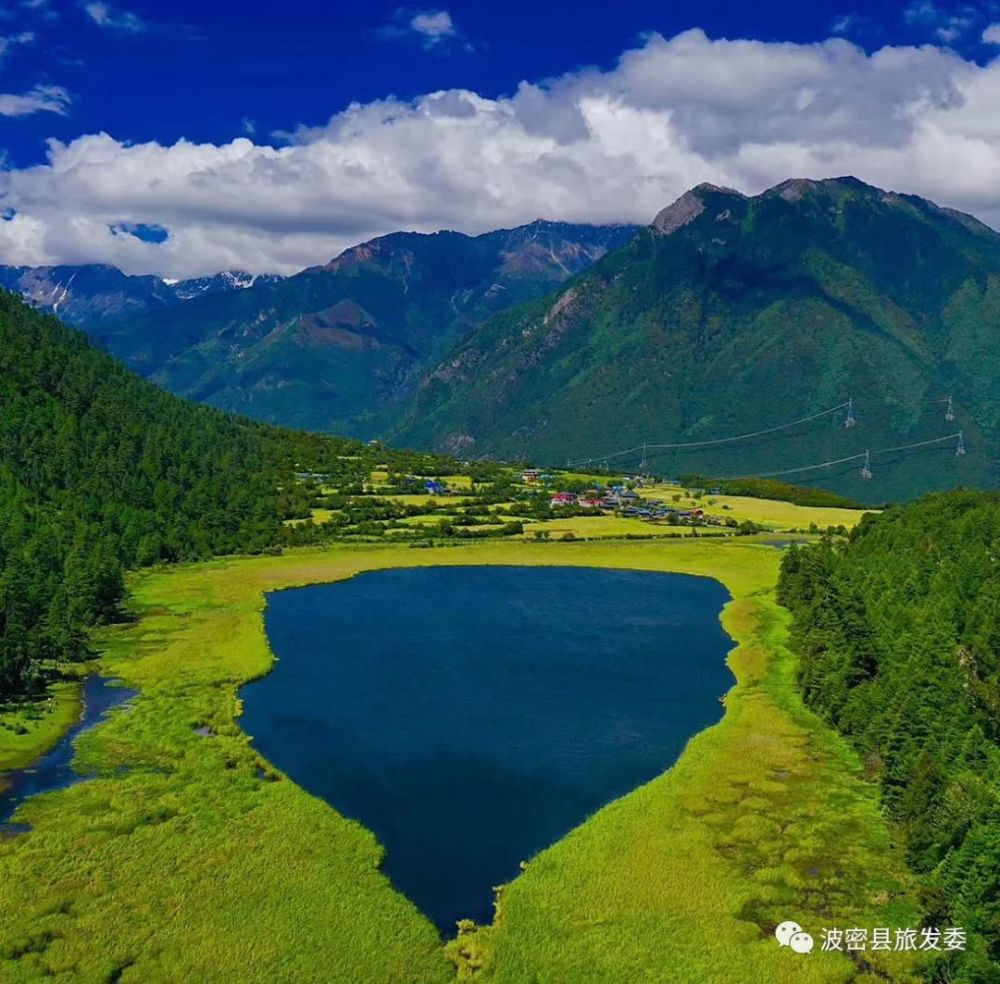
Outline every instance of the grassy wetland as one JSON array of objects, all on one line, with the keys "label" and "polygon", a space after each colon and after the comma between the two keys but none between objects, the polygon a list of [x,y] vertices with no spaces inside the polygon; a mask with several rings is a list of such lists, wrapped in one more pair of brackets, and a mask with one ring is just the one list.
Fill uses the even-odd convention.
[{"label": "grassy wetland", "polygon": [[[139,691],[130,706],[79,738],[76,764],[93,779],[27,801],[16,817],[32,831],[0,841],[0,897],[5,899],[0,978],[16,982],[50,978],[91,981],[314,981],[431,984],[459,979],[505,982],[811,982],[912,981],[918,969],[915,954],[794,954],[777,946],[771,933],[777,922],[793,918],[818,938],[821,926],[911,925],[919,921],[912,885],[853,752],[801,704],[795,685],[795,659],[786,646],[788,616],[772,598],[781,553],[751,538],[677,538],[668,540],[549,543],[497,540],[416,550],[387,544],[339,544],[272,557],[224,560],[133,575],[130,586],[135,621],[101,631],[99,671]],[[534,859],[499,893],[496,918],[490,926],[462,925],[455,939],[441,941],[431,923],[380,874],[381,850],[371,833],[297,787],[261,759],[240,727],[237,689],[272,666],[262,619],[266,591],[345,578],[364,570],[444,564],[573,565],[678,572],[717,578],[732,596],[721,617],[736,645],[728,659],[735,678],[722,721],[694,738],[674,768],[598,812]]]},{"label": "grassy wetland", "polygon": [[61,734],[68,730],[80,711],[78,684],[72,680],[62,680],[52,685],[42,700],[13,702],[0,710],[0,793],[4,787],[2,773],[28,765],[56,741]]}]

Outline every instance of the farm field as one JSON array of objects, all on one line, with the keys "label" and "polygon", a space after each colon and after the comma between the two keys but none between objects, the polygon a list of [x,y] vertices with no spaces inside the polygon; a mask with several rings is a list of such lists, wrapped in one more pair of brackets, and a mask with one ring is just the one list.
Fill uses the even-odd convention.
[{"label": "farm field", "polygon": [[[690,529],[673,527],[665,523],[651,523],[632,517],[623,517],[610,514],[596,514],[592,516],[576,516],[540,522],[526,522],[522,536],[526,539],[533,539],[541,532],[553,539],[558,539],[569,534],[580,539],[625,537],[629,535],[647,537],[690,537]],[[699,529],[698,536],[725,536],[723,530]]]},{"label": "farm field", "polygon": [[[913,980],[914,955],[872,954],[872,975],[842,955],[815,952],[807,961],[777,946],[769,931],[787,917],[818,933],[822,925],[907,925],[916,912],[909,879],[878,812],[875,796],[845,744],[802,707],[794,685],[795,660],[785,645],[788,617],[772,600],[780,553],[749,538],[685,540],[559,544],[493,541],[420,550],[380,545],[342,545],[269,557],[224,560],[135,575],[131,584],[137,621],[101,631],[99,670],[140,691],[132,706],[80,738],[78,767],[99,777],[27,802],[18,816],[33,832],[0,842],[0,891],[11,913],[0,958],[0,979],[18,982],[55,974],[85,980],[141,981],[322,979],[337,984],[431,984],[457,979],[508,982],[724,982]],[[239,726],[238,685],[268,671],[272,660],[262,626],[265,591],[343,578],[363,570],[440,564],[554,564],[672,571],[716,577],[733,595],[721,618],[737,646],[728,659],[735,678],[722,722],[694,738],[675,768],[603,809],[537,857],[501,893],[497,920],[442,943],[430,923],[379,874],[380,848],[370,833],[296,787],[260,758]]]},{"label": "farm field", "polygon": [[643,494],[671,501],[673,496],[678,494],[682,496],[679,504],[687,508],[694,507],[704,508],[707,512],[729,516],[739,521],[748,520],[775,530],[808,529],[813,524],[820,528],[844,526],[849,529],[856,525],[868,510],[805,506],[779,500],[739,496],[705,494],[700,500],[686,495],[683,487],[654,484],[643,489]]},{"label": "farm field", "polygon": [[385,490],[382,494],[385,498],[403,505],[428,506],[438,506],[442,504],[453,505],[465,505],[470,500],[460,497],[443,499],[442,497],[429,494],[396,494],[389,490]]},{"label": "farm field", "polygon": [[[502,511],[495,522],[523,521],[523,538],[549,537],[557,539],[568,536],[587,539],[626,536],[679,536],[678,528],[663,521],[651,522],[619,510],[594,510],[588,515],[560,515],[560,508],[551,510],[551,515],[538,515],[536,506],[564,488],[607,487],[624,480],[611,477],[568,472],[556,472],[543,483],[523,484],[517,471],[506,468],[504,483],[508,500],[496,502],[495,482],[473,484],[470,475],[453,475],[438,479],[451,494],[403,492],[389,481],[389,472],[370,472],[364,495],[349,500],[353,504],[383,505],[398,511],[397,519],[405,526],[420,527],[434,526],[441,521],[456,522],[461,511],[470,510],[482,517],[486,511]],[[781,500],[734,495],[711,495],[668,483],[637,483],[638,507],[649,506],[653,500],[675,510],[704,509],[706,518],[699,535],[723,532],[725,523],[731,527],[749,523],[766,532],[812,531],[854,527],[867,511],[862,509],[804,506]],[[340,509],[313,507],[310,520],[321,527],[335,519],[345,524],[345,532],[351,532],[351,524]],[[301,526],[307,519],[287,520],[288,525]],[[415,477],[411,481],[417,485],[425,480]],[[478,525],[481,534],[491,527]],[[367,534],[378,532],[369,524]]]}]

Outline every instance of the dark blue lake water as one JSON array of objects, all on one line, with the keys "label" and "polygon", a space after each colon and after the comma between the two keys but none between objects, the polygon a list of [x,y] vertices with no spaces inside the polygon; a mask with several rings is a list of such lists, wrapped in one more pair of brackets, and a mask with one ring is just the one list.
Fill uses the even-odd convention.
[{"label": "dark blue lake water", "polygon": [[351,580],[273,593],[268,598],[266,629],[278,661],[269,675],[243,688],[244,727],[261,753],[306,789],[372,830],[387,850],[385,873],[449,936],[460,918],[491,921],[493,886],[512,879],[521,862],[557,840],[598,808],[656,776],[673,763],[689,738],[722,716],[720,697],[734,682],[723,661],[731,643],[717,620],[729,594],[714,580],[678,575],[602,569],[488,566],[403,569],[366,573]]},{"label": "dark blue lake water", "polygon": [[82,685],[80,714],[77,721],[48,752],[25,768],[9,772],[4,775],[5,790],[0,794],[0,833],[6,828],[7,833],[16,833],[27,828],[9,822],[19,805],[27,798],[38,793],[64,788],[86,777],[73,770],[74,744],[81,733],[100,722],[110,710],[122,704],[135,695],[135,691],[116,685],[114,681],[95,675],[85,677]]}]

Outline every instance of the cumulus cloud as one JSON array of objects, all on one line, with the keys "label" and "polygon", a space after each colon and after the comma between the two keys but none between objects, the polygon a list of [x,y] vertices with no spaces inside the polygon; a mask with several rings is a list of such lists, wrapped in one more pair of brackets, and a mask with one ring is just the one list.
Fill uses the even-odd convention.
[{"label": "cumulus cloud", "polygon": [[[460,89],[431,93],[408,102],[391,98],[349,106],[320,127],[298,128],[285,146],[271,146],[242,137],[227,144],[126,144],[107,134],[89,134],[67,143],[51,141],[45,165],[0,171],[0,226],[0,261],[9,263],[108,262],[133,272],[189,277],[225,268],[286,272],[324,261],[352,243],[398,229],[483,231],[543,217],[579,222],[649,221],[658,210],[697,183],[708,181],[754,193],[792,176],[817,177],[851,174],[883,187],[921,194],[1000,226],[1000,61],[981,66],[942,46],[888,47],[869,54],[841,37],[811,45],[711,39],[698,29],[667,39],[655,34],[624,54],[611,71],[583,70],[546,82],[522,83],[514,93],[496,99]],[[168,235],[159,243],[112,231],[141,225],[161,227]]]},{"label": "cumulus cloud", "polygon": [[983,31],[982,40],[985,43],[1000,46],[1000,23],[995,23],[990,25]]},{"label": "cumulus cloud", "polygon": [[52,112],[63,115],[71,100],[68,91],[60,86],[40,85],[24,93],[18,94],[0,94],[0,116],[12,117],[28,115],[38,112]]}]

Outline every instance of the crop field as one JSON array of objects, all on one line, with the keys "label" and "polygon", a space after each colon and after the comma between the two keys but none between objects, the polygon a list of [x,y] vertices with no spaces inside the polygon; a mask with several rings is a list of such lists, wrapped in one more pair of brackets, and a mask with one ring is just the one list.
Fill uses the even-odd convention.
[{"label": "crop field", "polygon": [[[869,954],[870,964],[816,951],[807,960],[778,947],[770,933],[777,921],[792,917],[817,935],[825,925],[907,925],[917,916],[910,883],[878,811],[875,793],[844,743],[802,707],[794,685],[795,660],[785,645],[788,617],[772,600],[780,552],[746,538],[539,544],[513,540],[416,550],[388,545],[339,545],[270,557],[223,560],[136,575],[131,583],[136,622],[101,631],[99,670],[137,689],[140,696],[78,742],[78,768],[98,777],[28,801],[17,816],[32,832],[0,842],[0,896],[6,901],[0,979],[13,982],[58,978],[125,982],[321,980],[330,984],[435,984],[460,978],[514,984],[619,984],[623,981],[742,984],[912,981],[916,955]],[[440,564],[556,564],[672,571],[716,577],[733,596],[721,618],[737,644],[728,661],[736,679],[722,722],[694,738],[674,769],[606,807],[538,856],[500,894],[497,919],[442,943],[431,923],[380,874],[381,851],[372,834],[297,787],[260,758],[239,726],[238,686],[268,671],[272,661],[263,629],[264,593],[279,588],[335,580],[369,569]]]},{"label": "crop field", "polygon": [[443,504],[452,505],[465,505],[468,500],[460,497],[443,499],[442,497],[429,494],[397,494],[387,490],[382,493],[385,498],[403,505],[428,506],[439,506]]},{"label": "crop field", "polygon": [[287,525],[299,525],[310,521],[321,525],[330,521],[335,514],[335,511],[320,508],[318,509],[313,509],[309,518],[285,520]]},{"label": "crop field", "polygon": [[[389,482],[388,472],[372,472],[363,497],[354,496],[348,509],[366,504],[374,508],[388,505],[408,514],[398,516],[407,527],[433,527],[443,520],[455,523],[461,510],[475,512],[480,518],[479,531],[484,534],[489,528],[480,522],[487,511],[502,511],[496,523],[514,520],[526,523],[522,538],[600,538],[633,536],[648,537],[678,536],[678,529],[663,521],[653,522],[625,513],[624,509],[594,511],[592,515],[561,515],[557,507],[550,517],[531,512],[541,502],[547,502],[548,496],[568,487],[580,489],[590,485],[606,488],[621,479],[573,473],[557,473],[542,483],[522,485],[519,472],[507,471],[505,482],[509,500],[497,502],[494,493],[496,483],[473,484],[470,475],[450,475],[440,479],[450,494],[436,494],[403,490]],[[646,483],[638,486],[639,501],[633,505],[650,508],[652,499],[676,510],[703,509],[706,516],[699,535],[712,535],[728,526],[751,523],[762,531],[781,532],[853,528],[866,513],[862,509],[804,506],[780,500],[698,492],[675,485]],[[352,533],[352,524],[340,508],[315,507],[310,518],[318,526],[339,522],[345,534]],[[302,526],[308,519],[286,520],[289,526]],[[369,537],[378,532],[369,524],[365,531]],[[413,477],[410,485],[420,486],[424,479]],[[507,512],[527,514],[520,517]]]},{"label": "crop field", "polygon": [[[665,523],[649,523],[637,518],[616,516],[612,514],[596,514],[592,516],[574,516],[550,521],[525,523],[523,538],[532,539],[542,532],[554,540],[569,534],[582,539],[624,537],[629,535],[645,537],[689,537],[692,531],[688,528],[672,526]],[[698,536],[724,535],[723,531],[714,531],[709,528],[698,529]]]},{"label": "crop field", "polygon": [[424,514],[404,518],[398,521],[405,525],[432,525],[444,522],[450,522],[454,520],[454,515],[448,514]]},{"label": "crop field", "polygon": [[680,505],[686,508],[695,507],[704,508],[707,512],[731,516],[739,521],[748,520],[776,530],[799,529],[807,530],[814,524],[821,529],[842,525],[848,529],[853,528],[865,514],[866,510],[825,507],[803,506],[784,501],[744,496],[711,495],[706,494],[699,500],[686,495],[683,489],[675,486],[654,486],[643,489],[644,494],[661,497],[671,502],[674,495],[681,495]]}]

